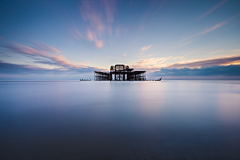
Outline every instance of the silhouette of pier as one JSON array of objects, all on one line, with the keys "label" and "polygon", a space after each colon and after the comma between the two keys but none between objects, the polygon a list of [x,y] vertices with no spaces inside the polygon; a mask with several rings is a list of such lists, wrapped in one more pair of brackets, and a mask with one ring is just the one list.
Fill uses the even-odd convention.
[{"label": "silhouette of pier", "polygon": [[108,72],[94,71],[94,80],[97,81],[145,81],[146,79],[146,71],[134,71],[133,72],[134,68],[129,68],[129,66],[126,66],[122,64],[116,64],[115,66],[111,66],[110,68],[110,72]]}]

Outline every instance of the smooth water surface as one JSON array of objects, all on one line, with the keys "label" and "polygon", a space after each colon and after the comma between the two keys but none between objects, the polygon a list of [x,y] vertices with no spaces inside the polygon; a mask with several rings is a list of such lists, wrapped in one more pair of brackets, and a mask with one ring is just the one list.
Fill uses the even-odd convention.
[{"label": "smooth water surface", "polygon": [[49,82],[0,82],[0,159],[66,159],[240,159],[240,81],[170,81],[164,80],[160,82],[92,82],[67,81]]}]

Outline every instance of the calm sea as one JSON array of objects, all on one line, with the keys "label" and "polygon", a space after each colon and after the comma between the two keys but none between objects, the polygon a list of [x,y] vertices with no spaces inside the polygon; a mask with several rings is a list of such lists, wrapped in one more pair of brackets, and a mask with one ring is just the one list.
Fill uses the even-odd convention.
[{"label": "calm sea", "polygon": [[0,159],[5,160],[57,159],[61,160],[82,159],[196,159],[240,159],[240,81],[216,81],[164,80],[160,82],[149,81],[143,82],[93,82],[74,81],[0,82]]}]

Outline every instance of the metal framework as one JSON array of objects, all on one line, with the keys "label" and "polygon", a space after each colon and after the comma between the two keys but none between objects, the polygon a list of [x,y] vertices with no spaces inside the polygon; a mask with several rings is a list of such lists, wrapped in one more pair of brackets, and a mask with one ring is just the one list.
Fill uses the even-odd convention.
[{"label": "metal framework", "polygon": [[146,79],[146,71],[132,71],[134,70],[133,68],[129,68],[129,66],[126,66],[122,64],[116,64],[115,66],[111,66],[110,68],[110,72],[106,72],[94,71],[94,80],[97,81],[145,81]]}]

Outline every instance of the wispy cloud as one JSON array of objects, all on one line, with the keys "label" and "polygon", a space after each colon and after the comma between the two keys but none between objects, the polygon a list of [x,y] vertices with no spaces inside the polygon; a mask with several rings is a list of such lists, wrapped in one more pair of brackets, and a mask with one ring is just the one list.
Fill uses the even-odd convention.
[{"label": "wispy cloud", "polygon": [[124,57],[128,56],[124,53],[123,56]]},{"label": "wispy cloud", "polygon": [[35,42],[34,44],[45,51],[57,53],[62,53],[56,48],[48,45],[37,43]]},{"label": "wispy cloud", "polygon": [[176,57],[168,56],[170,57],[157,57],[141,59],[137,61],[135,61],[129,64],[134,68],[146,70],[150,72],[156,71],[163,67],[166,67],[167,66],[166,61],[171,60],[181,59],[184,57],[180,56]]},{"label": "wispy cloud", "polygon": [[213,54],[225,51],[222,49],[218,49],[220,50],[216,50],[209,52],[209,54]]},{"label": "wispy cloud", "polygon": [[98,48],[102,48],[103,46],[103,41],[101,40],[97,40],[96,38],[95,42],[95,46]]},{"label": "wispy cloud", "polygon": [[84,37],[77,27],[76,26],[72,27],[72,29],[70,31],[70,32],[74,39],[79,40],[83,38],[84,38]]},{"label": "wispy cloud", "polygon": [[191,41],[193,40],[185,41],[183,39],[183,43],[182,40],[178,45],[177,43],[176,47],[182,47],[187,45],[193,42]]},{"label": "wispy cloud", "polygon": [[87,38],[90,42],[94,41],[95,43],[95,47],[100,48],[104,47],[103,46],[103,41],[102,40],[98,40],[95,34],[89,30],[87,32]]},{"label": "wispy cloud", "polygon": [[200,17],[199,17],[197,21],[208,15],[210,13],[215,10],[222,5],[228,1],[229,0],[224,0],[222,1],[208,11]]},{"label": "wispy cloud", "polygon": [[74,69],[86,68],[90,67],[83,63],[73,63],[67,60],[64,56],[59,54],[60,52],[59,50],[53,47],[41,44],[34,44],[36,45],[32,47],[12,42],[12,43],[4,45],[1,45],[13,53],[16,53],[31,57],[39,60],[35,62],[47,64],[54,65],[59,68],[66,69]]},{"label": "wispy cloud", "polygon": [[205,29],[190,36],[181,40],[180,43],[180,45],[178,45],[179,47],[184,46],[192,42],[193,41],[192,39],[198,36],[203,35],[210,32],[215,30],[229,23],[235,18],[239,16],[240,14],[238,14],[221,22],[211,27]]},{"label": "wispy cloud", "polygon": [[115,30],[115,37],[117,37],[118,39],[119,35],[119,28],[118,26]]},{"label": "wispy cloud", "polygon": [[66,69],[59,68],[51,69],[41,67],[32,65],[16,64],[0,61],[0,69],[1,67],[0,73],[3,74],[8,74],[6,75],[13,74],[35,74],[39,75],[44,74],[54,74],[52,75],[61,74],[70,74],[83,73],[87,73],[92,72],[96,69],[94,67],[78,68],[79,69],[74,68]]},{"label": "wispy cloud", "polygon": [[[115,3],[117,3],[113,0],[105,0],[101,1],[82,1],[80,8],[81,13],[83,20],[90,24],[87,28],[87,33],[86,37],[90,42],[94,42],[95,47],[100,48],[104,46],[103,40],[101,38],[102,34],[104,34],[107,30],[110,35],[112,35],[112,25],[114,18],[113,13],[114,15],[115,7]],[[79,37],[80,32],[75,30],[76,35],[75,36],[76,38],[81,37],[81,33]],[[117,35],[118,37],[119,35],[119,30]],[[116,30],[115,33],[116,35]]]},{"label": "wispy cloud", "polygon": [[150,47],[151,49],[152,45],[147,45],[149,46],[145,46],[141,48],[141,51],[143,51],[139,54],[141,54],[145,51],[147,51]]},{"label": "wispy cloud", "polygon": [[88,1],[82,1],[82,4],[80,8],[81,14],[84,21],[88,21],[90,23],[90,27],[91,27],[96,30],[100,35],[105,29],[105,25],[103,24],[101,15],[98,12],[97,14],[98,10],[97,7],[94,2]]},{"label": "wispy cloud", "polygon": [[191,62],[180,63],[172,64],[166,67],[163,68],[172,68],[170,69],[174,68],[176,69],[185,68],[196,68],[207,67],[214,66],[231,65],[240,65],[240,56],[232,56],[228,57],[214,58],[203,60],[198,60]]},{"label": "wispy cloud", "polygon": [[199,35],[205,34],[218,28],[223,26],[227,24],[234,18],[238,16],[240,16],[238,15],[240,14],[236,15],[230,18],[215,25],[211,27],[206,29],[199,33]]},{"label": "wispy cloud", "polygon": [[149,46],[145,46],[140,49],[143,51],[145,51],[152,47],[152,45],[147,45]]},{"label": "wispy cloud", "polygon": [[103,0],[103,4],[105,9],[107,22],[110,24],[112,24],[114,19],[113,15],[115,10],[115,4],[116,6],[115,2],[116,4],[115,0]]}]

